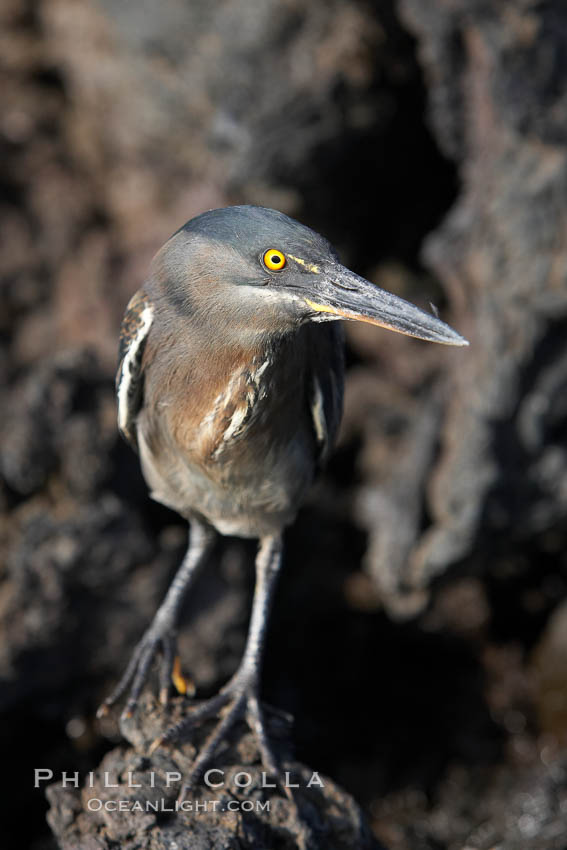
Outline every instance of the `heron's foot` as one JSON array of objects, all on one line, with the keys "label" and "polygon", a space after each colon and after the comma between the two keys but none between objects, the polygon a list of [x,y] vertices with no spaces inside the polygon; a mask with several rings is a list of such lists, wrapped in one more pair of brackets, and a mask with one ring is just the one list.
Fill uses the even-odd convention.
[{"label": "heron's foot", "polygon": [[161,652],[161,660],[159,672],[160,682],[159,698],[162,705],[168,704],[171,682],[179,694],[194,696],[195,690],[192,681],[184,676],[181,670],[180,660],[176,650],[176,638],[171,632],[163,630],[163,634],[152,624],[134,650],[126,670],[115,688],[98,709],[97,715],[102,718],[129,688],[128,698],[122,714],[123,719],[130,718],[133,714],[143,687],[148,677],[154,658]]},{"label": "heron's foot", "polygon": [[210,764],[223,740],[240,720],[245,720],[255,737],[263,766],[275,780],[279,782],[289,797],[289,791],[281,781],[281,770],[279,762],[272,748],[267,730],[263,707],[259,701],[256,684],[236,675],[217,695],[191,709],[187,717],[169,728],[152,744],[150,752],[154,752],[159,746],[166,745],[180,739],[198,724],[213,717],[219,717],[218,721],[202,746],[193,764],[191,771],[184,784],[181,797],[198,781]]}]

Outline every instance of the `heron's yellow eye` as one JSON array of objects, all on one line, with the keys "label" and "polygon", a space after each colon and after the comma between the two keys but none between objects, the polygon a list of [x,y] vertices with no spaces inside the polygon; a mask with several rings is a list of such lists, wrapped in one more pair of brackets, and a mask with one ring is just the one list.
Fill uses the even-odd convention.
[{"label": "heron's yellow eye", "polygon": [[263,256],[263,262],[268,269],[277,271],[283,269],[286,264],[286,257],[282,252],[276,249],[268,249]]}]

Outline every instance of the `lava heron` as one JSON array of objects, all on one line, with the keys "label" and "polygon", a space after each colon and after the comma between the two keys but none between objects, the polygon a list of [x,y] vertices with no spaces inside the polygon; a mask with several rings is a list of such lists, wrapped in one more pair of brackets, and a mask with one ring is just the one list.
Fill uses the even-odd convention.
[{"label": "lava heron", "polygon": [[103,713],[129,689],[125,715],[133,712],[155,656],[161,652],[160,699],[167,703],[171,680],[181,693],[187,689],[176,654],[176,625],[182,601],[217,533],[259,540],[254,598],[246,647],[238,670],[216,696],[189,708],[185,719],[167,730],[158,743],[171,741],[205,718],[219,717],[195,760],[189,782],[196,780],[212,757],[220,741],[238,719],[245,718],[256,737],[264,766],[277,776],[278,766],[270,745],[259,695],[259,678],[266,627],[282,556],[282,532],[293,520],[314,477],[332,449],[341,417],[343,386],[343,319],[363,321],[429,341],[459,346],[468,342],[435,316],[370,283],[341,265],[332,246],[319,234],[277,211],[254,206],[236,206],[205,212],[181,227],[156,254],[147,282],[130,300],[121,328],[117,390],[119,431],[138,452],[143,473],[153,498],[190,521],[190,543],[185,556],[154,619],[137,646],[121,681],[100,708]]}]

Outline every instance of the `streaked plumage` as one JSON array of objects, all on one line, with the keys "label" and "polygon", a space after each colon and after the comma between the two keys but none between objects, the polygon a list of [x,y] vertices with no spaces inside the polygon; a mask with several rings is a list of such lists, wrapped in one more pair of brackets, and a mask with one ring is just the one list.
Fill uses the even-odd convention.
[{"label": "streaked plumage", "polygon": [[118,426],[123,437],[137,450],[136,418],[141,406],[143,387],[142,360],[146,343],[153,319],[153,305],[141,289],[131,299],[127,307],[121,326],[119,342],[119,366],[116,378],[116,386],[118,409]]},{"label": "streaked plumage", "polygon": [[[219,317],[212,313],[200,319],[199,335],[194,334],[194,315],[170,309],[173,302],[160,289],[163,266],[157,265],[157,275],[130,300],[121,328],[117,386],[120,428],[128,441],[139,450],[144,474],[154,498],[189,519],[196,517],[212,524],[220,533],[259,538],[279,531],[292,521],[317,470],[334,442],[342,412],[343,372],[343,332],[339,324],[300,324],[281,335],[259,333],[255,339],[231,340],[224,351],[215,324]],[[203,355],[203,328],[209,331],[204,347],[213,349]],[[187,236],[183,229],[173,236],[170,242]],[[164,310],[168,310],[167,321],[162,320]]]}]

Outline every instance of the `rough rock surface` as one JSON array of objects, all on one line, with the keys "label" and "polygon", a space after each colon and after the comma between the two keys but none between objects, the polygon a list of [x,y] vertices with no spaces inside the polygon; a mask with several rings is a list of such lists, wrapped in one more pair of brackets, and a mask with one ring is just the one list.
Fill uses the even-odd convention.
[{"label": "rough rock surface", "polygon": [[[274,779],[261,769],[255,744],[251,735],[242,729],[235,747],[230,747],[224,758],[234,757],[236,763],[217,761],[208,783],[202,782],[183,799],[180,795],[183,776],[187,774],[196,751],[191,744],[176,747],[173,752],[161,749],[148,756],[149,746],[163,729],[164,713],[153,701],[146,699],[133,719],[122,725],[123,734],[134,746],[117,748],[107,754],[94,774],[88,777],[81,791],[53,785],[46,791],[51,807],[48,820],[63,850],[79,847],[110,849],[118,843],[125,850],[144,847],[154,850],[161,848],[242,848],[276,847],[289,850],[325,847],[331,850],[379,850],[380,846],[368,829],[361,811],[352,798],[326,777],[316,774],[297,762],[286,761],[284,781],[289,787],[292,798],[273,788]],[[178,704],[170,716],[173,723],[181,717]],[[197,745],[204,739],[206,729],[194,738]]]},{"label": "rough rock surface", "polygon": [[[454,360],[442,433],[440,457],[429,475],[427,508],[430,522],[424,532],[417,527],[411,503],[394,512],[399,525],[415,529],[409,556],[403,535],[398,538],[401,556],[385,547],[381,519],[371,532],[369,568],[387,593],[403,587],[422,589],[449,566],[474,557],[476,561],[503,546],[509,549],[533,545],[545,549],[545,539],[562,523],[567,511],[566,385],[567,255],[564,202],[567,195],[566,99],[567,71],[564,42],[567,29],[567,11],[552,3],[540,8],[529,2],[472,3],[401,0],[400,10],[416,36],[430,90],[431,119],[442,148],[457,161],[463,189],[440,228],[425,239],[424,258],[447,288],[460,326],[471,342],[471,349]],[[413,481],[405,479],[408,490],[421,491],[422,465],[413,464]],[[412,427],[419,451],[427,453],[427,441],[421,435],[427,424]],[[430,414],[426,405],[420,415],[426,424]]]}]

